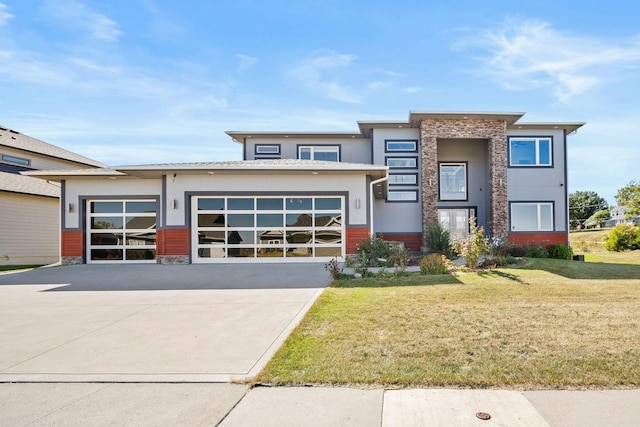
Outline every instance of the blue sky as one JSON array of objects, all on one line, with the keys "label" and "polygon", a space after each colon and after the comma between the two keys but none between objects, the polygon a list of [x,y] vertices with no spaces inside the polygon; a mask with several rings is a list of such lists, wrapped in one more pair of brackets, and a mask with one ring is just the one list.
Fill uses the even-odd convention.
[{"label": "blue sky", "polygon": [[356,120],[406,120],[410,110],[527,112],[523,121],[588,122],[569,141],[569,191],[594,190],[613,204],[617,189],[640,177],[640,153],[637,142],[640,131],[640,3],[631,1],[609,2],[561,1],[513,2],[491,0],[446,2],[412,1],[272,0],[191,0],[186,2],[153,0],[0,0],[0,79],[3,94],[0,115],[2,125],[111,165],[241,159],[241,149],[225,134],[225,130],[317,130],[356,131]]}]

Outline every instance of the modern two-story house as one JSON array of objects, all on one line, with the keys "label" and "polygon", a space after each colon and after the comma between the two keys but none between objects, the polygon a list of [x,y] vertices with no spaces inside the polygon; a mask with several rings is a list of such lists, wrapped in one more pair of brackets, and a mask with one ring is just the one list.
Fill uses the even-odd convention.
[{"label": "modern two-story house", "polygon": [[437,221],[449,228],[455,239],[466,236],[472,216],[490,235],[521,243],[568,243],[567,138],[585,123],[521,123],[522,113],[410,112],[408,121],[360,121],[356,132],[292,132],[230,131],[226,133],[242,147],[243,161],[147,165],[67,171],[39,171],[26,174],[62,183],[62,259],[64,263],[135,262],[183,263],[324,261],[354,252],[360,240],[372,235],[403,242],[409,250],[426,250],[425,233],[431,223]]}]

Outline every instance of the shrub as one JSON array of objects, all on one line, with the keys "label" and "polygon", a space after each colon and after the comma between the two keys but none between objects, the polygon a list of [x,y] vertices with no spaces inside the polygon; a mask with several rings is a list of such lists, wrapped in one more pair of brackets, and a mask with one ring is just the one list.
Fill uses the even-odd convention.
[{"label": "shrub", "polygon": [[640,249],[640,228],[630,224],[623,223],[615,226],[610,232],[604,244],[604,248],[609,251],[619,251]]},{"label": "shrub", "polygon": [[573,251],[571,247],[563,244],[556,244],[548,247],[548,253],[550,258],[559,259],[571,260],[573,255]]},{"label": "shrub", "polygon": [[343,267],[341,267],[337,259],[338,258],[334,258],[329,261],[329,262],[325,264],[325,270],[326,270],[330,273],[331,277],[335,280],[340,279],[343,271]]},{"label": "shrub", "polygon": [[381,238],[369,238],[367,239],[363,239],[358,246],[357,250],[361,265],[364,267],[373,266],[378,266],[378,259],[389,259],[392,252],[390,244]]},{"label": "shrub", "polygon": [[460,255],[465,258],[467,267],[474,269],[478,267],[478,263],[482,254],[487,254],[489,250],[487,238],[484,237],[484,227],[477,227],[475,218],[471,218],[469,221],[470,225],[470,231],[468,237],[464,240],[454,243],[454,250]]},{"label": "shrub", "polygon": [[427,230],[426,242],[431,252],[442,254],[450,258],[453,253],[449,230],[445,228],[438,222],[433,222],[428,225]]},{"label": "shrub", "polygon": [[544,244],[537,244],[532,242],[526,247],[525,256],[531,258],[549,258],[549,252]]},{"label": "shrub", "polygon": [[421,260],[420,265],[420,269],[422,274],[448,274],[450,262],[444,254],[433,253],[426,256]]}]

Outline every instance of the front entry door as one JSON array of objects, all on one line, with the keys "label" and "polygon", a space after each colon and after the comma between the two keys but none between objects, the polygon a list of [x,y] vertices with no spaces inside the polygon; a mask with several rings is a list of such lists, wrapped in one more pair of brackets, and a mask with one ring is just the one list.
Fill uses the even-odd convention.
[{"label": "front entry door", "polygon": [[469,221],[470,217],[473,213],[474,209],[462,208],[453,208],[451,209],[439,209],[438,212],[440,225],[449,231],[451,240],[463,240],[469,235]]}]

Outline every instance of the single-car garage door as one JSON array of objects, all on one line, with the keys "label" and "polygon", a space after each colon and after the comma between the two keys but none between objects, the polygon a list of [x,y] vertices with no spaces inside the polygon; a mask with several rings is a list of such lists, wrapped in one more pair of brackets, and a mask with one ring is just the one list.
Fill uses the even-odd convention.
[{"label": "single-car garage door", "polygon": [[344,196],[315,196],[311,195],[290,197],[276,196],[200,196],[192,198],[192,251],[194,264],[221,261],[309,261],[313,259],[320,261],[336,257],[342,257],[344,253],[344,229],[343,222]]},{"label": "single-car garage door", "polygon": [[91,200],[87,201],[87,263],[114,262],[151,262],[155,262],[156,250],[156,222],[157,202],[153,200]]}]

